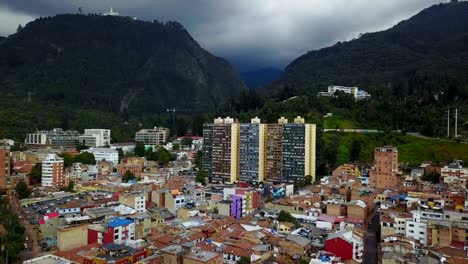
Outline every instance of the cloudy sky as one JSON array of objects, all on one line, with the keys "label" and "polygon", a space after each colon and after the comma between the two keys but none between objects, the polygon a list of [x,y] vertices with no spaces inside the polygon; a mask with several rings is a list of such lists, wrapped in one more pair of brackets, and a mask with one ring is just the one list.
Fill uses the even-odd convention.
[{"label": "cloudy sky", "polygon": [[60,13],[75,13],[80,6],[85,13],[101,13],[112,7],[122,15],[137,17],[144,20],[152,20],[156,19],[161,21],[174,20],[182,23],[203,47],[216,55],[227,58],[240,70],[252,69],[269,66],[284,67],[291,61],[309,50],[318,49],[345,40],[349,40],[356,37],[361,33],[383,30],[399,22],[436,3],[448,1],[434,0],[0,0],[0,35],[5,36],[14,32],[19,24],[24,24],[41,16],[49,16]]}]

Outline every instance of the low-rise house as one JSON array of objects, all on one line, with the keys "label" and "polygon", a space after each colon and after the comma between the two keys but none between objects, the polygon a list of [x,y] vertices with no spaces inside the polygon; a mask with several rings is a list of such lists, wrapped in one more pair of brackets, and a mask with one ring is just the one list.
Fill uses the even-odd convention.
[{"label": "low-rise house", "polygon": [[325,250],[333,253],[337,256],[341,257],[342,260],[349,260],[351,259],[359,263],[363,262],[364,245],[363,240],[364,240],[362,232],[352,231],[347,230],[329,234],[325,243]]}]

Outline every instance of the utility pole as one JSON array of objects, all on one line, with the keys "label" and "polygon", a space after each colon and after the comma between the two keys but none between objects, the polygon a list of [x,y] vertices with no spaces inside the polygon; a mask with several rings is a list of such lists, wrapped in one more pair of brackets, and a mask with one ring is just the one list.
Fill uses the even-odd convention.
[{"label": "utility pole", "polygon": [[456,139],[458,137],[457,133],[457,129],[458,115],[458,110],[456,107],[455,112],[455,131],[454,134]]},{"label": "utility pole", "polygon": [[447,114],[447,138],[451,137],[450,136],[450,128],[449,130],[450,122],[450,110],[448,107]]}]

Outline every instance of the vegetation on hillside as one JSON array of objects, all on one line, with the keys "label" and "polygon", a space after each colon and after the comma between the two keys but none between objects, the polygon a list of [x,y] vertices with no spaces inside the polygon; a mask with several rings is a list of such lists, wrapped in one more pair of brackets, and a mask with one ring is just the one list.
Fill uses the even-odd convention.
[{"label": "vegetation on hillside", "polygon": [[14,213],[10,202],[7,197],[4,193],[0,193],[0,246],[0,259],[3,261],[8,256],[6,263],[16,263],[19,259],[19,255],[23,247],[24,237],[24,228],[19,221],[18,216]]},{"label": "vegetation on hillside", "polygon": [[23,29],[0,42],[0,91],[41,104],[58,105],[67,105],[83,109],[91,109],[118,114],[136,116],[166,112],[167,108],[176,107],[182,111],[196,112],[213,110],[227,98],[234,96],[246,87],[240,78],[226,60],[217,57],[202,49],[181,24],[174,22],[147,22],[126,17],[110,16],[65,14],[52,17],[40,18],[27,24]]}]

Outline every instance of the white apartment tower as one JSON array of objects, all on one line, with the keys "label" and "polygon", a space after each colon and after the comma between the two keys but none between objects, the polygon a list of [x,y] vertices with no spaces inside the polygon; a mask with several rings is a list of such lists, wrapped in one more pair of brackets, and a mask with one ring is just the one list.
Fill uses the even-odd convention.
[{"label": "white apartment tower", "polygon": [[59,188],[65,186],[64,167],[64,163],[63,159],[59,157],[55,154],[48,154],[42,162],[42,178],[41,185],[44,187],[57,187]]}]

